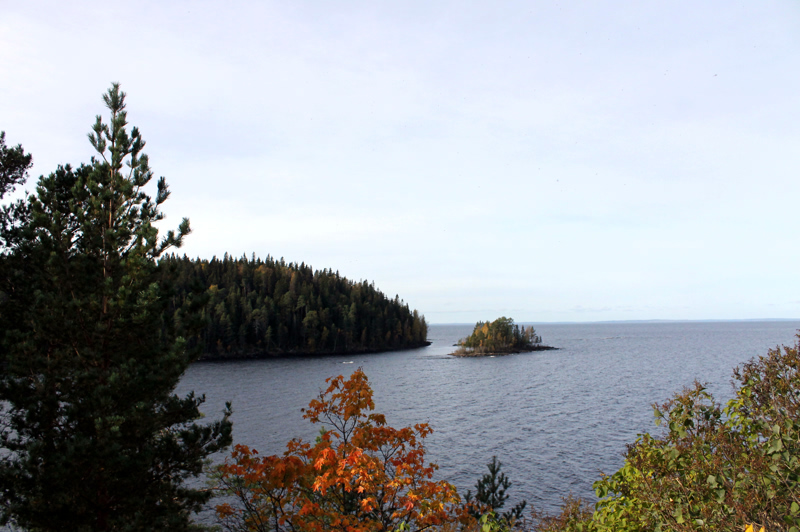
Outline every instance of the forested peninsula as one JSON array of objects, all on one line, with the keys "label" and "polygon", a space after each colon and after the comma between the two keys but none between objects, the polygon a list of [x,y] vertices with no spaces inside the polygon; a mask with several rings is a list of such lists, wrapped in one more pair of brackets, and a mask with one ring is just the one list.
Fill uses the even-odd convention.
[{"label": "forested peninsula", "polygon": [[472,333],[469,337],[461,339],[456,345],[458,349],[450,355],[460,357],[497,356],[534,351],[558,349],[554,347],[543,345],[533,326],[526,327],[515,324],[513,318],[501,317],[491,322],[477,322]]},{"label": "forested peninsula", "polygon": [[192,343],[202,351],[201,359],[227,359],[293,355],[365,353],[415,348],[428,345],[426,319],[397,297],[390,299],[371,283],[352,281],[329,269],[316,270],[304,263],[287,263],[283,259],[247,257],[235,258],[225,254],[223,258],[207,260],[168,255],[158,263],[165,281],[174,285],[170,311],[179,330],[186,305],[201,306],[199,330],[187,335]]}]

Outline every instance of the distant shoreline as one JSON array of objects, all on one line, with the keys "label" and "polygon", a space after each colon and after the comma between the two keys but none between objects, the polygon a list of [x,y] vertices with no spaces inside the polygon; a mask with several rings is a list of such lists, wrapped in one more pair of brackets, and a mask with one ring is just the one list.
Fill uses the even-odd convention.
[{"label": "distant shoreline", "polygon": [[[588,325],[595,324],[648,324],[671,323],[725,323],[748,322],[800,322],[800,318],[740,318],[736,319],[652,319],[630,320],[609,320],[587,321],[523,321],[518,323],[523,325],[527,324],[546,325],[577,325],[584,324]],[[473,323],[465,322],[434,322],[427,325],[432,326],[469,326]]]}]

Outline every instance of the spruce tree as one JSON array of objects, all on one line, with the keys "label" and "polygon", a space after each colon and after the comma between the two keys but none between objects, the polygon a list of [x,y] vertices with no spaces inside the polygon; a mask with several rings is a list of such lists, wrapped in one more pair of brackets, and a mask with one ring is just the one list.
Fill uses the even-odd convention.
[{"label": "spruce tree", "polygon": [[200,475],[206,456],[229,445],[232,436],[228,410],[218,421],[197,425],[202,397],[174,395],[174,388],[194,356],[167,317],[168,287],[161,281],[157,260],[167,248],[178,247],[190,230],[187,218],[161,239],[153,224],[163,218],[161,207],[170,194],[163,176],[157,182],[155,200],[144,191],[153,176],[138,128],[128,131],[124,94],[115,83],[102,98],[111,115],[108,124],[99,116],[88,137],[98,156],[76,169],[67,165],[40,179],[35,192],[14,208],[5,208],[0,261],[0,408],[0,520],[35,530],[187,530],[191,515],[210,497],[208,491],[186,485],[187,479]]}]

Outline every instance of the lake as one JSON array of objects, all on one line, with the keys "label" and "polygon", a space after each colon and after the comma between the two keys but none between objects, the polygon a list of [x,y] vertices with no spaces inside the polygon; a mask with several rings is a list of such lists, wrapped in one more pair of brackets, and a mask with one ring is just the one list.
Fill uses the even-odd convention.
[{"label": "lake", "polygon": [[428,459],[441,467],[436,478],[449,480],[464,494],[486,470],[486,464],[495,454],[512,482],[509,503],[523,498],[538,507],[552,512],[569,492],[594,501],[591,485],[602,471],[612,473],[621,466],[626,444],[634,441],[638,433],[656,431],[651,403],[663,402],[696,379],[705,383],[720,401],[732,397],[731,370],[737,365],[780,344],[793,345],[800,321],[744,321],[736,322],[669,322],[534,324],[544,343],[561,349],[489,358],[458,358],[447,356],[455,342],[471,332],[473,325],[432,325],[429,330],[430,346],[416,350],[365,355],[197,363],[189,368],[176,391],[183,394],[192,390],[207,397],[203,410],[210,418],[218,418],[226,400],[233,403],[234,441],[256,448],[263,454],[283,453],[287,441],[296,436],[313,441],[319,428],[303,420],[301,410],[324,387],[326,378],[363,368],[375,393],[376,412],[384,413],[390,426],[398,427],[428,422],[435,431],[427,440]]}]

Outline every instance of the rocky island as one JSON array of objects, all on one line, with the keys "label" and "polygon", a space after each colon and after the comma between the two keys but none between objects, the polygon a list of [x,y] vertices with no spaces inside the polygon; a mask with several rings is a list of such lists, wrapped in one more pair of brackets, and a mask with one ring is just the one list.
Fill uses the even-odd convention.
[{"label": "rocky island", "polygon": [[513,322],[512,318],[502,317],[490,322],[478,322],[470,336],[461,340],[455,345],[459,348],[449,355],[459,357],[500,356],[525,352],[557,349],[557,348],[541,344],[541,337],[537,335],[533,327],[521,327]]}]

